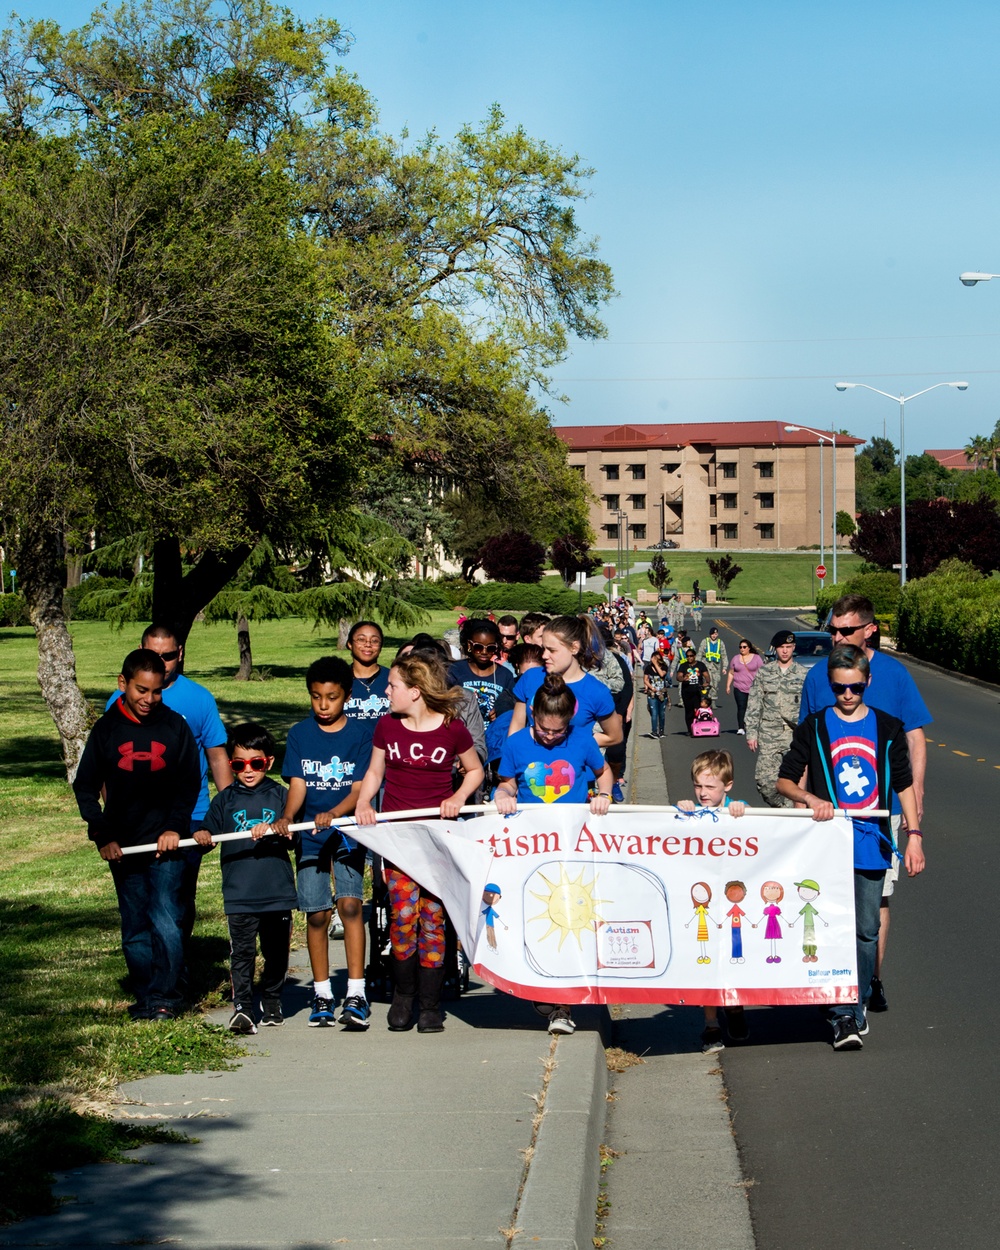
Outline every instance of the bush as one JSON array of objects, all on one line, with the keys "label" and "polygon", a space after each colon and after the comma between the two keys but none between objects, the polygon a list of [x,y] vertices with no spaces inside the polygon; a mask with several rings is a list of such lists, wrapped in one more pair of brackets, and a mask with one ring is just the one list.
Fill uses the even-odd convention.
[{"label": "bush", "polygon": [[[553,615],[574,614],[578,611],[581,598],[578,591],[566,589],[558,578],[546,578],[541,584],[489,582],[469,588],[461,603],[471,612],[519,612],[538,611]],[[586,591],[582,597],[583,610],[605,601],[604,596]]]},{"label": "bush", "polygon": [[900,595],[895,636],[901,649],[949,669],[1000,682],[1000,580],[983,577],[974,566],[955,560],[947,560],[928,576],[908,582]]},{"label": "bush", "polygon": [[825,587],[817,593],[816,600],[817,618],[821,624],[835,601],[846,594],[860,594],[871,600],[876,615],[892,616],[896,613],[901,589],[898,574],[889,572],[868,571],[855,574],[846,581]]},{"label": "bush", "polygon": [[400,596],[413,605],[429,611],[450,610],[454,605],[451,597],[439,583],[421,580],[422,581],[401,581],[398,588]]},{"label": "bush", "polygon": [[0,594],[0,627],[12,627],[30,625],[30,620],[26,601],[22,595],[15,593]]}]

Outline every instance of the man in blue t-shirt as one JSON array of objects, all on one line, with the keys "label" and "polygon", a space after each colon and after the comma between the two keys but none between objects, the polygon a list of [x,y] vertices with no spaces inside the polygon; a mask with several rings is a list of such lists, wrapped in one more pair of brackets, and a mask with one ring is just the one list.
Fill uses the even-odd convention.
[{"label": "man in blue t-shirt", "polygon": [[[207,688],[183,675],[184,648],[171,627],[154,622],[143,632],[140,646],[156,653],[163,661],[166,674],[162,691],[162,702],[183,717],[195,738],[200,758],[200,786],[197,801],[191,814],[192,821],[199,821],[206,815],[210,803],[208,777],[210,769],[217,791],[222,792],[234,781],[227,750],[227,732],[219,714],[215,699]],[[189,943],[194,926],[196,888],[203,850],[194,846],[178,853],[184,857],[181,891],[183,906],[182,926],[185,948]],[[111,707],[120,696],[117,690],[107,700],[106,709]],[[183,989],[187,976],[186,968],[180,982]]]},{"label": "man in blue t-shirt", "polygon": [[[861,647],[870,664],[870,683],[865,700],[867,704],[897,718],[903,724],[908,748],[918,823],[923,821],[925,775],[927,754],[924,728],[932,718],[909,672],[898,660],[872,648],[869,641],[878,633],[873,604],[862,595],[845,595],[832,606],[829,629],[835,646],[845,643]],[[882,981],[882,966],[887,945],[890,916],[890,901],[899,872],[899,860],[895,858],[886,873],[883,890],[878,948],[869,1009],[876,1012],[888,1010]],[[812,713],[833,705],[835,701],[829,687],[825,665],[818,664],[810,668],[803,686],[800,707],[800,722]],[[899,800],[893,796],[893,833],[898,842],[902,820]]]}]

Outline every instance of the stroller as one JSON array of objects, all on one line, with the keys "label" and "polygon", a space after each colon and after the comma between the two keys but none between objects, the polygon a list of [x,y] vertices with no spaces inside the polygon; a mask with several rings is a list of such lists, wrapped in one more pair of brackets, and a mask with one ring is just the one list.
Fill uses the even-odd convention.
[{"label": "stroller", "polygon": [[692,725],[692,736],[697,737],[717,737],[720,733],[720,727],[719,722],[712,709],[708,708],[699,708],[695,713]]},{"label": "stroller", "polygon": [[[369,961],[365,971],[368,997],[370,1001],[391,1001],[393,992],[388,889],[383,877],[381,856],[372,855],[372,895],[368,909],[368,947]],[[445,965],[446,971],[443,998],[454,1001],[470,989],[470,962],[466,957],[451,921],[446,916],[445,945]]]}]

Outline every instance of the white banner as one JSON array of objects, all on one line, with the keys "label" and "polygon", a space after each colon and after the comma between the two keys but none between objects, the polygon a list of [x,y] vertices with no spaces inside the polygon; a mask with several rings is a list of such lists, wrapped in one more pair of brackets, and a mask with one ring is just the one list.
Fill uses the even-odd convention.
[{"label": "white banner", "polygon": [[[377,827],[379,851],[443,899],[479,977],[520,998],[562,1003],[825,1004],[857,1000],[852,827],[846,818],[816,824],[809,816],[747,816],[737,819],[718,813],[616,813],[594,818],[585,806],[525,806],[513,818],[488,815],[475,820]],[[457,900],[462,884],[448,878],[447,854],[457,835],[484,844],[493,859],[468,865],[462,877],[474,889],[481,865],[486,867],[486,898]],[[469,937],[471,911],[479,911],[475,942]],[[375,830],[357,829],[363,841]]]}]

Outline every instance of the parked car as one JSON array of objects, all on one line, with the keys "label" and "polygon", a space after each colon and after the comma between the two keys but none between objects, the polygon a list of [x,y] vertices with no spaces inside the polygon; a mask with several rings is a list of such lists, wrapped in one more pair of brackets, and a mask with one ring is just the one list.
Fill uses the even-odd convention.
[{"label": "parked car", "polygon": [[668,550],[679,549],[679,545],[676,541],[669,539],[665,539],[649,545],[646,550]]},{"label": "parked car", "polygon": [[[809,668],[818,663],[826,663],[833,646],[832,636],[824,631],[793,631],[795,642],[795,648],[793,659],[804,667]],[[769,648],[765,655],[765,660],[769,662],[775,660],[775,652]]]}]

